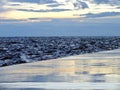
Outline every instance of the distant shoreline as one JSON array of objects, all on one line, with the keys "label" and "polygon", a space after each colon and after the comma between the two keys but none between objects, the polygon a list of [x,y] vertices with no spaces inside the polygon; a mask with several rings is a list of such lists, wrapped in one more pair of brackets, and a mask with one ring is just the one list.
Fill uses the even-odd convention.
[{"label": "distant shoreline", "polygon": [[68,37],[66,38],[73,37],[85,37],[83,38],[88,37],[95,37],[93,38],[98,37],[98,38],[105,37],[109,37],[107,38],[112,37],[120,37],[120,36],[0,36],[0,38],[46,38],[51,37],[49,38],[53,37],[51,38],[55,37],[53,38],[58,37]]}]

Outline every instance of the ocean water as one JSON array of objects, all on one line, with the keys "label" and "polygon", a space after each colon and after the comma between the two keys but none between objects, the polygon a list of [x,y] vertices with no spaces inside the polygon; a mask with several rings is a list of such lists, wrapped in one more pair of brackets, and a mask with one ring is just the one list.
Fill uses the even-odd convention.
[{"label": "ocean water", "polygon": [[46,90],[120,90],[120,49],[116,49],[118,50],[107,51],[90,54],[80,55],[72,56],[61,58],[59,58],[54,60],[42,61],[31,63],[16,65],[5,67],[1,67],[0,70],[0,90]]},{"label": "ocean water", "polygon": [[97,37],[0,37],[0,67],[12,65],[24,63],[39,61],[46,60],[54,59],[62,57],[77,55],[89,53],[92,53],[102,51],[117,49],[120,47],[120,37],[99,37],[95,36]]}]

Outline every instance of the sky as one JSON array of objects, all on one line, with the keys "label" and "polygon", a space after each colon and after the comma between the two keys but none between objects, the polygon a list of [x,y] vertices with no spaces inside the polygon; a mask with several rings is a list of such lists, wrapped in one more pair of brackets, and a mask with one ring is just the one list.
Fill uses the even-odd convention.
[{"label": "sky", "polygon": [[0,37],[5,37],[24,36],[73,36],[120,36],[120,0],[0,0]]}]

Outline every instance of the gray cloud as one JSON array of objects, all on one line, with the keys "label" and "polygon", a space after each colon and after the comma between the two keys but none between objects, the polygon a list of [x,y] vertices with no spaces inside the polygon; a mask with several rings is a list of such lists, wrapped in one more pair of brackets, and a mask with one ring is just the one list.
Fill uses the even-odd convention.
[{"label": "gray cloud", "polygon": [[92,3],[101,4],[105,4],[116,5],[120,5],[120,0],[93,0]]},{"label": "gray cloud", "polygon": [[18,19],[20,20],[10,19],[0,19],[0,24],[3,23],[10,23],[23,22],[27,20]]},{"label": "gray cloud", "polygon": [[87,4],[84,2],[78,0],[74,3],[73,4],[76,10],[77,9],[82,9],[89,8]]},{"label": "gray cloud", "polygon": [[120,12],[104,12],[102,13],[96,14],[90,13],[81,15],[79,16],[84,16],[88,18],[92,18],[103,17],[113,16],[117,16],[120,15]]},{"label": "gray cloud", "polygon": [[22,19],[1,19],[0,17],[0,24],[9,23],[18,23],[27,22],[38,21],[39,22],[40,21],[45,22],[50,20],[51,19],[38,18],[34,18]]},{"label": "gray cloud", "polygon": [[120,9],[120,6],[118,6],[117,9]]},{"label": "gray cloud", "polygon": [[28,18],[28,20],[46,20],[48,19],[40,18]]},{"label": "gray cloud", "polygon": [[31,10],[25,9],[18,9],[16,10],[21,11],[34,12],[59,12],[66,11],[70,11],[72,9],[57,9],[45,10],[35,10],[29,9]]},{"label": "gray cloud", "polygon": [[20,4],[8,4],[11,6],[20,6]]},{"label": "gray cloud", "polygon": [[53,0],[40,0],[40,3],[43,4],[55,3],[57,3],[57,1]]},{"label": "gray cloud", "polygon": [[49,7],[53,7],[64,6],[64,4],[55,3],[53,4],[46,5]]},{"label": "gray cloud", "polygon": [[11,0],[9,1],[15,2],[19,2],[32,3],[38,3],[43,4],[52,3],[56,3],[56,1],[52,0]]},{"label": "gray cloud", "polygon": [[94,3],[100,4],[109,3],[109,0],[93,0]]},{"label": "gray cloud", "polygon": [[16,2],[21,2],[34,3],[39,3],[41,1],[39,0],[11,0],[9,1]]}]

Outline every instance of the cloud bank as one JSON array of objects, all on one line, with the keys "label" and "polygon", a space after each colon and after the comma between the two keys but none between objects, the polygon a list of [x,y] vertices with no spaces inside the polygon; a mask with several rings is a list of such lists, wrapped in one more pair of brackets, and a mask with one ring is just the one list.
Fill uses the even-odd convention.
[{"label": "cloud bank", "polygon": [[32,23],[34,21],[29,18],[37,18],[39,22],[40,21],[46,21],[46,19],[52,19],[71,18],[69,19],[77,18],[81,19],[85,18],[94,18],[109,17],[113,18],[116,17],[120,17],[120,0],[1,0],[0,3],[0,15],[1,23],[10,20],[9,22],[16,21],[18,22],[22,20],[25,21],[31,20]]}]

